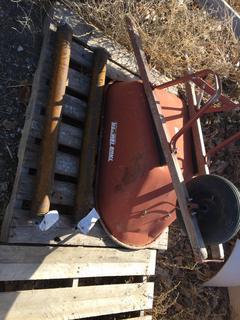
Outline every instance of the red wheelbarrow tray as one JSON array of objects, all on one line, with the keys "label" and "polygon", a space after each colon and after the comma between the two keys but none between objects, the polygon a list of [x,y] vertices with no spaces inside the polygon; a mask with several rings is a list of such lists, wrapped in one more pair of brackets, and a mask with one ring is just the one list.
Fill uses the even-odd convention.
[{"label": "red wheelbarrow tray", "polygon": [[[104,111],[103,134],[97,188],[97,208],[104,226],[113,239],[126,247],[133,248],[144,248],[153,243],[176,218],[176,194],[173,187],[168,167],[164,160],[161,148],[155,136],[154,126],[143,87],[140,81],[116,82],[109,85],[106,92]],[[163,115],[158,116],[164,116],[169,134],[171,139],[183,126],[188,119],[188,110],[180,98],[164,89],[155,88],[154,91],[160,103]],[[193,163],[193,156],[191,132],[187,131],[177,141],[178,160],[186,183],[194,176]]]}]

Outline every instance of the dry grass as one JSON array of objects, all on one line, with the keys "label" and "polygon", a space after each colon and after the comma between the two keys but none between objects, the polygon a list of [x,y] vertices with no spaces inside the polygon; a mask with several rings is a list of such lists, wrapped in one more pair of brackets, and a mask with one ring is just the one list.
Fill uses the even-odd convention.
[{"label": "dry grass", "polygon": [[187,238],[182,235],[177,223],[170,226],[169,243],[169,248],[164,254],[158,254],[156,271],[155,290],[155,300],[153,312],[153,320],[209,320],[207,319],[225,320],[229,319],[229,311],[227,290],[223,288],[208,288],[202,287],[202,283],[208,279],[218,270],[219,266],[215,264],[210,264],[198,265],[194,263],[189,242]]},{"label": "dry grass", "polygon": [[187,0],[164,0],[160,1],[154,0],[146,0],[138,1],[122,0],[106,1],[89,0],[82,3],[75,1],[71,2],[67,0],[62,1],[72,7],[86,20],[123,45],[129,47],[129,43],[125,28],[124,17],[126,13],[131,14],[134,18],[140,30],[141,36],[143,40],[144,48],[151,65],[156,67],[161,72],[169,76],[178,76],[183,74],[186,69],[186,61],[185,56],[188,55],[190,64],[195,71],[204,68],[210,68],[214,70],[224,77],[232,79],[238,79],[240,75],[240,71],[237,65],[240,58],[240,46],[231,29],[231,22],[225,23],[220,22],[211,18],[202,10],[193,5],[193,1]]},{"label": "dry grass", "polygon": [[[211,18],[203,11],[195,6],[191,0],[121,0],[106,1],[90,0],[83,2],[79,0],[61,0],[64,4],[70,7],[88,22],[104,32],[104,33],[130,49],[127,33],[125,29],[124,17],[126,13],[131,14],[134,18],[139,28],[149,63],[163,73],[171,77],[182,75],[186,69],[186,53],[188,56],[191,67],[195,70],[206,68],[211,68],[225,78],[234,80],[239,79],[240,71],[238,64],[240,57],[240,46],[230,28],[231,21],[224,24]],[[182,319],[191,320],[211,319],[222,320],[229,319],[228,299],[226,290],[206,288],[201,287],[202,282],[210,276],[212,266],[198,266],[193,264],[192,252],[187,239],[183,237],[177,227],[173,226],[171,230],[169,249],[166,253],[158,256],[155,286],[156,290],[155,297],[154,320],[178,320]],[[228,165],[226,169],[232,168],[233,172],[228,172],[227,175],[239,181],[239,177],[234,172],[239,164],[239,158],[228,157]],[[212,126],[217,127],[216,139],[223,127],[220,122],[216,123],[216,119],[208,123],[209,130],[205,134],[213,135]],[[226,155],[222,152],[219,157],[220,165],[226,161]],[[234,5],[237,11],[239,7],[238,0],[228,0]],[[227,122],[231,124],[233,120],[226,118],[224,129],[228,131]],[[217,173],[222,170],[218,168]]]},{"label": "dry grass", "polygon": [[239,0],[227,0],[227,1],[240,15],[240,4]]}]

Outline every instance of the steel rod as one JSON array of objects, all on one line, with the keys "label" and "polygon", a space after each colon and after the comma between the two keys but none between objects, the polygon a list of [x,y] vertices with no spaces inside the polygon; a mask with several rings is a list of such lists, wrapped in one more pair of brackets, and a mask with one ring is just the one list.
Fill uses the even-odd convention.
[{"label": "steel rod", "polygon": [[51,85],[49,100],[46,109],[46,113],[41,146],[41,152],[37,172],[36,189],[32,204],[32,213],[38,215],[44,215],[49,211],[51,199],[54,175],[55,164],[58,139],[59,126],[60,126],[63,101],[66,87],[69,67],[72,35],[72,29],[67,25],[61,25],[57,30],[57,41],[55,55],[55,63],[53,72],[53,76],[51,80]]},{"label": "steel rod", "polygon": [[240,139],[240,132],[238,132],[236,133],[223,141],[216,146],[207,151],[207,159],[212,156],[219,151],[224,148],[228,145]]},{"label": "steel rod", "polygon": [[[205,81],[201,78],[206,78],[209,74],[216,75],[213,71],[209,69],[205,69],[205,70],[198,71],[198,72],[186,75],[186,76],[175,79],[160,85],[153,85],[153,88],[164,89],[168,88],[172,86],[173,86],[191,81],[194,83],[205,92],[210,95],[213,96],[215,93],[215,89]],[[205,113],[220,112],[227,111],[231,111],[234,109],[239,108],[240,104],[240,103],[235,103],[233,102],[228,98],[221,94],[219,98],[219,102],[223,105],[220,107],[212,107],[206,110]]]},{"label": "steel rod", "polygon": [[[192,128],[192,132],[195,151],[197,166],[198,170],[198,174],[209,174],[209,169],[206,162],[206,152],[203,137],[201,126],[200,119],[197,119],[196,123],[193,124]],[[196,108],[197,104],[195,92],[194,88],[195,84],[187,82],[186,85],[186,90],[187,102],[190,119],[194,117],[196,114]]]},{"label": "steel rod", "polygon": [[221,81],[218,75],[215,75],[216,85],[216,90],[214,95],[207,101],[203,107],[198,110],[193,117],[191,117],[189,121],[173,136],[170,142],[173,152],[174,151],[176,150],[176,143],[180,136],[189,129],[190,129],[195,122],[215,103],[216,103],[221,95],[222,90]]}]

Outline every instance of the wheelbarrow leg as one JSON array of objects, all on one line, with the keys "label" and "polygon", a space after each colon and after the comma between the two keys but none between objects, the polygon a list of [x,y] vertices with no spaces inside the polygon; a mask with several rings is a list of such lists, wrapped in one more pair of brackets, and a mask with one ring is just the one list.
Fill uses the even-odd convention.
[{"label": "wheelbarrow leg", "polygon": [[[194,145],[196,158],[198,170],[198,174],[209,174],[209,168],[206,162],[206,151],[202,132],[200,119],[198,119],[194,125],[193,123],[192,132],[193,139]],[[196,109],[199,103],[197,100],[195,89],[195,84],[187,82],[185,86],[186,88],[186,95],[189,114],[190,118],[192,118],[196,113]],[[224,245],[221,244],[217,245],[211,245],[211,251],[212,259],[221,260],[225,259],[224,258],[224,251],[223,246]]]},{"label": "wheelbarrow leg", "polygon": [[[203,138],[200,119],[199,119],[193,124],[192,128],[192,132],[193,140],[195,151],[196,158],[198,171],[198,174],[209,174],[209,170],[208,166],[206,162],[206,151]],[[189,117],[192,118],[196,115],[196,111],[197,105],[198,104],[195,92],[195,85],[192,83],[187,82],[185,86],[186,88],[187,106],[188,104]]]},{"label": "wheelbarrow leg", "polygon": [[154,95],[150,82],[150,74],[145,55],[142,49],[140,39],[137,31],[130,18],[126,16],[126,21],[129,35],[138,66],[145,92],[149,105],[150,110],[160,143],[161,143],[164,154],[171,176],[173,185],[175,190],[182,215],[193,251],[196,261],[201,262],[207,259],[207,251],[199,229],[196,217],[191,215],[189,204],[189,197],[188,192],[184,183],[184,179],[180,168],[176,154],[171,150],[169,142],[170,141],[163,115],[161,113],[161,109],[159,105],[159,102]]}]

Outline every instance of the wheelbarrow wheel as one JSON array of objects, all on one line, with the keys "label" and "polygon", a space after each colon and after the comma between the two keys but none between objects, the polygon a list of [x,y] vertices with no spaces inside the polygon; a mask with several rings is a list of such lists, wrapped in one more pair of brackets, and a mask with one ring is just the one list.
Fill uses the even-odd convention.
[{"label": "wheelbarrow wheel", "polygon": [[[212,245],[226,242],[236,235],[240,228],[240,193],[233,183],[222,177],[215,175],[202,175],[194,178],[187,183],[187,187],[192,203],[197,204],[198,208],[194,209],[203,238],[206,245]],[[178,208],[177,213],[177,217],[180,224],[186,231],[180,210]]]}]

